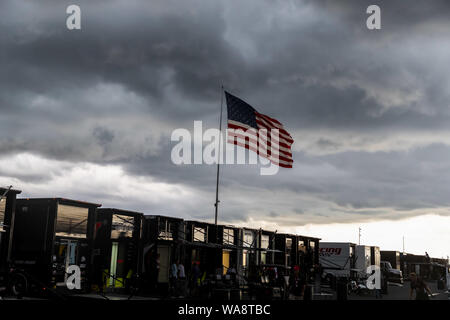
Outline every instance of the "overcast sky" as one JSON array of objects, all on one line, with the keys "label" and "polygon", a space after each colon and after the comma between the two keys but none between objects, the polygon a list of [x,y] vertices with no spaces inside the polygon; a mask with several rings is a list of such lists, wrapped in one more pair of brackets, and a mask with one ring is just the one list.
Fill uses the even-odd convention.
[{"label": "overcast sky", "polygon": [[[222,166],[219,222],[307,233],[331,241],[357,241],[358,225],[379,235],[382,248],[402,250],[402,237],[417,239],[407,247],[408,251],[443,256],[450,254],[450,72],[449,1],[415,1],[413,6],[404,1],[266,0],[151,0],[40,1],[2,0],[0,7],[0,186],[12,185],[28,197],[68,197],[148,213],[211,221],[214,214],[215,166],[176,166],[170,161],[172,131],[177,128],[193,129],[193,120],[203,120],[205,129],[217,127],[221,84],[261,112],[281,121],[294,138],[294,169],[281,169],[275,176],[259,176],[259,166]],[[66,7],[75,2],[82,8],[81,30],[69,31],[66,27]],[[366,7],[375,3],[381,6],[382,30],[372,31],[366,28]],[[368,237],[374,245],[378,244],[375,236]]]}]

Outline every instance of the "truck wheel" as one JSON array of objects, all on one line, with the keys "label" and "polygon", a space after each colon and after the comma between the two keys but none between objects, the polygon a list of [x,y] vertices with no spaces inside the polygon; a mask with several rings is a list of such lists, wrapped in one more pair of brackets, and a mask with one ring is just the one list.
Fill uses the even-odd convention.
[{"label": "truck wheel", "polygon": [[15,273],[10,280],[9,285],[9,287],[13,295],[19,298],[20,298],[27,293],[28,289],[28,283],[27,279],[24,275],[20,273]]}]

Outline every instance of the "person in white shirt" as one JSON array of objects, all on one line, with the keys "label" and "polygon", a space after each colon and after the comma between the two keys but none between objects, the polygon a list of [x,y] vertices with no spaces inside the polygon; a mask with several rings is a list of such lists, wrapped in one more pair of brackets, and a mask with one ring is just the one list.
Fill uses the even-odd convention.
[{"label": "person in white shirt", "polygon": [[170,277],[173,279],[177,279],[178,275],[178,270],[176,262],[175,264],[174,262],[171,266],[170,273]]},{"label": "person in white shirt", "polygon": [[176,287],[178,275],[178,271],[177,264],[175,263],[173,263],[170,268],[169,279],[169,291],[172,296],[174,296],[176,292]]},{"label": "person in white shirt", "polygon": [[185,280],[186,278],[184,265],[178,260],[177,263],[178,274],[179,290],[180,297],[185,297],[186,295],[186,282]]},{"label": "person in white shirt", "polygon": [[178,271],[178,278],[182,280],[184,280],[186,276],[185,275],[185,269],[183,264],[178,261],[177,263],[178,267],[177,265]]}]

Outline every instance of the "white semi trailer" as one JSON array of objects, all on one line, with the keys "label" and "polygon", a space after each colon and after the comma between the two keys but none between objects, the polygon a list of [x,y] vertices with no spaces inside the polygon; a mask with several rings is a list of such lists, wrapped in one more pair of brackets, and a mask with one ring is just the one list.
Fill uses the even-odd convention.
[{"label": "white semi trailer", "polygon": [[356,245],[352,243],[332,242],[319,242],[319,261],[322,266],[325,276],[329,278],[334,277],[340,278],[341,277],[345,277],[350,278],[351,274],[351,270],[355,268],[355,253]]},{"label": "white semi trailer", "polygon": [[371,264],[371,247],[369,246],[362,245],[358,245],[356,246],[355,255],[355,269],[357,269],[360,274],[365,274],[367,269]]},{"label": "white semi trailer", "polygon": [[334,277],[338,278],[343,277],[349,278],[360,277],[365,277],[367,268],[375,262],[379,267],[379,249],[377,250],[373,247],[362,245],[358,245],[348,242],[319,242],[319,260],[324,271],[324,276],[329,278]]}]

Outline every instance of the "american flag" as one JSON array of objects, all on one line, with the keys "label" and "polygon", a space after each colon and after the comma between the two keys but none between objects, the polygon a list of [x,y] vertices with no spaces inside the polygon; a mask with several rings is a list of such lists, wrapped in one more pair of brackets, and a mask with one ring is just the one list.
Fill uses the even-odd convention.
[{"label": "american flag", "polygon": [[[258,112],[251,106],[242,100],[225,91],[227,107],[228,123],[228,129],[227,142],[246,148],[257,153],[258,155],[268,159],[274,164],[287,168],[292,168],[293,162],[291,146],[294,141],[289,133],[284,129],[282,124],[277,120]],[[237,132],[235,130],[242,130],[245,134]]]}]

